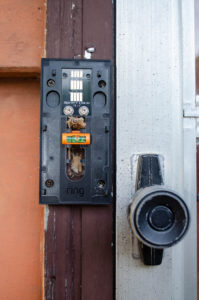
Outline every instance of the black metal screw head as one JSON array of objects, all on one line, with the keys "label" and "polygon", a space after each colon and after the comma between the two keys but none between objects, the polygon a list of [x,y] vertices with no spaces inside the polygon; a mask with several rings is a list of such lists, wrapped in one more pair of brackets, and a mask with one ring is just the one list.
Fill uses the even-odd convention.
[{"label": "black metal screw head", "polygon": [[49,87],[53,87],[55,85],[55,81],[53,79],[49,79],[47,82],[47,84]]},{"label": "black metal screw head", "polygon": [[46,186],[50,188],[51,187],[54,185],[54,181],[51,179],[47,179],[45,183]]}]

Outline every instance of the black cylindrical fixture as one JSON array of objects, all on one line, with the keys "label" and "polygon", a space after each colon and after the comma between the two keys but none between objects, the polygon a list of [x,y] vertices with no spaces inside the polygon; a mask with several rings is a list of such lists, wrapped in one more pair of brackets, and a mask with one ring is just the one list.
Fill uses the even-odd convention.
[{"label": "black cylindrical fixture", "polygon": [[140,241],[147,246],[161,249],[172,246],[181,240],[187,231],[189,226],[190,219],[189,212],[187,206],[180,195],[173,191],[165,187],[160,185],[155,185],[157,186],[152,186],[141,189],[139,189],[135,195],[131,206],[130,213],[130,221],[132,230]]}]

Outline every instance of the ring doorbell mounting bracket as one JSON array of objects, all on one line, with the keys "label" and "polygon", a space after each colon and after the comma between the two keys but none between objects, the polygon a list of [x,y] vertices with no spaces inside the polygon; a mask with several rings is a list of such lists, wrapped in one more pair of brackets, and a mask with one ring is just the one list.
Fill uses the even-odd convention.
[{"label": "ring doorbell mounting bracket", "polygon": [[100,205],[112,203],[112,160],[113,140],[112,136],[113,126],[112,79],[112,66],[111,61],[105,60],[77,60],[55,59],[42,59],[41,94],[41,129],[40,133],[41,137],[40,150],[40,204],[82,204]]}]

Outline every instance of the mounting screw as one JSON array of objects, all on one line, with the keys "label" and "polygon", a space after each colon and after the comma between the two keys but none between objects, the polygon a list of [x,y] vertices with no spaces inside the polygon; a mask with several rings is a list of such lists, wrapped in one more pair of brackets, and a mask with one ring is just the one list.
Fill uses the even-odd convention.
[{"label": "mounting screw", "polygon": [[103,180],[99,180],[98,183],[98,188],[100,188],[100,189],[104,188],[105,184],[105,181]]},{"label": "mounting screw", "polygon": [[87,106],[81,106],[79,109],[79,114],[82,116],[87,116],[89,114],[89,110]]},{"label": "mounting screw", "polygon": [[53,79],[49,79],[47,82],[47,84],[49,87],[53,87],[55,85],[55,81]]},{"label": "mounting screw", "polygon": [[74,110],[72,106],[65,106],[63,110],[63,113],[67,116],[72,116],[74,112]]},{"label": "mounting screw", "polygon": [[45,183],[46,186],[48,187],[52,187],[54,185],[54,181],[51,179],[47,179]]},{"label": "mounting screw", "polygon": [[95,48],[94,47],[90,47],[85,50],[90,53],[94,53],[95,52]]},{"label": "mounting screw", "polygon": [[100,80],[98,83],[98,85],[100,88],[104,88],[106,86],[106,82],[104,80]]},{"label": "mounting screw", "polygon": [[91,54],[95,52],[96,48],[95,50],[95,47],[88,47],[90,48],[86,48],[84,54],[84,58],[87,59],[91,59]]}]

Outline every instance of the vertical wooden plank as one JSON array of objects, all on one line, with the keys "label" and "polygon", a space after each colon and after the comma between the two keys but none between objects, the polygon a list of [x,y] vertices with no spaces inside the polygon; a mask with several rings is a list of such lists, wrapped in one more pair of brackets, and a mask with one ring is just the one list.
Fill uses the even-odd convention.
[{"label": "vertical wooden plank", "polygon": [[112,205],[107,207],[83,208],[82,217],[82,299],[87,300],[109,300],[113,299],[113,283],[114,277],[113,268],[112,245],[113,247],[112,238],[112,216]]},{"label": "vertical wooden plank", "polygon": [[[81,220],[81,207],[65,207],[49,206],[49,212],[46,210],[47,226],[45,237],[45,294],[47,300],[56,299],[81,299],[81,233],[82,229]],[[73,2],[61,0],[58,1],[48,0],[47,5],[47,57],[56,58],[68,58],[81,57],[82,49],[82,0],[74,0]]]},{"label": "vertical wooden plank", "polygon": [[84,1],[83,12],[83,43],[84,49],[95,46],[95,51],[92,55],[92,59],[113,59],[113,47],[114,37],[113,35],[114,31],[113,26],[114,28],[113,13],[114,9],[113,5],[113,1],[109,0],[104,0],[98,1],[88,0]]},{"label": "vertical wooden plank", "polygon": [[[46,223],[47,225],[45,237],[45,291],[47,300],[77,299],[90,300],[97,299],[110,300],[113,296],[113,250],[112,252],[113,211],[112,206],[102,207],[58,206],[50,206],[46,211]],[[59,0],[58,1],[48,0],[47,5],[47,57],[56,58],[83,58],[83,52],[88,46],[93,46],[97,49],[92,58],[107,59],[112,59],[113,22],[112,9],[112,0],[92,1],[75,0],[71,1]]]},{"label": "vertical wooden plank", "polygon": [[51,0],[47,0],[47,35],[46,39],[47,43],[47,57],[52,58],[72,58],[77,57],[81,58],[82,52],[82,0],[77,0],[69,1],[59,0],[55,1]]},{"label": "vertical wooden plank", "polygon": [[[113,206],[107,207],[83,207],[82,212],[82,253],[83,257],[82,266],[82,299],[92,299],[99,300],[103,299],[108,300],[113,298],[113,281],[114,279],[112,258],[113,252],[112,243],[113,233]],[[92,55],[92,59],[113,59],[113,4],[111,0],[96,1],[88,0],[84,1],[83,12],[83,46],[84,50],[89,47],[94,47],[95,51]]]},{"label": "vertical wooden plank", "polygon": [[45,237],[45,291],[46,299],[80,299],[81,287],[81,209],[77,207],[69,207],[49,206],[48,226]]}]

